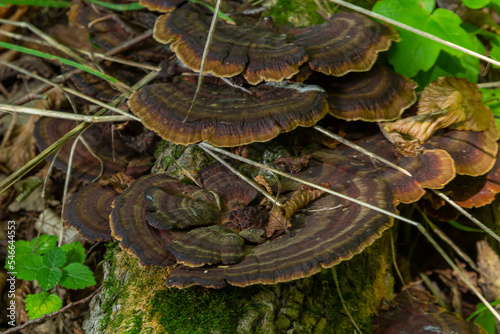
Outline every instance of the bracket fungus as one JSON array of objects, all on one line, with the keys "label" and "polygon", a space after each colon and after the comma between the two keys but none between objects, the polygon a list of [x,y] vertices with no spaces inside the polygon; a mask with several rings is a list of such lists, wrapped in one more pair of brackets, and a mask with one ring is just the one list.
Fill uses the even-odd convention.
[{"label": "bracket fungus", "polygon": [[169,12],[173,10],[178,6],[183,3],[187,1],[185,0],[139,0],[139,4],[145,7],[149,10],[152,11],[156,11],[164,13]]},{"label": "bracket fungus", "polygon": [[362,14],[354,12],[341,12],[335,14],[325,23],[305,28],[290,30],[290,42],[305,48],[308,58],[308,63],[312,70],[320,72],[327,75],[342,76],[349,72],[367,71],[372,67],[376,60],[379,52],[388,50],[393,41],[400,41],[399,35],[393,27],[385,24],[381,24]]},{"label": "bracket fungus", "polygon": [[101,187],[96,183],[91,183],[73,195],[67,203],[62,220],[66,226],[71,226],[77,229],[84,238],[90,241],[107,241],[112,240],[111,232],[109,224],[109,217],[112,207],[112,202],[120,195],[110,186]]},{"label": "bracket fungus", "polygon": [[188,113],[196,88],[195,82],[186,81],[178,83],[153,84],[144,87],[130,97],[128,104],[133,113],[137,115],[145,126],[172,143],[185,145],[206,141],[216,146],[230,147],[271,140],[281,133],[288,132],[299,126],[310,127],[325,116],[328,110],[323,89],[317,86],[282,83],[269,83],[249,88],[253,95],[239,89],[223,84],[205,82],[199,93],[192,112],[187,122],[183,121]]},{"label": "bracket fungus", "polygon": [[[98,124],[91,127],[83,133],[81,137],[85,143],[79,142],[76,146],[73,161],[72,175],[91,182],[102,174],[109,175],[124,171],[128,174],[136,177],[145,173],[151,166],[152,158],[144,154],[140,156],[137,151],[133,150],[125,141],[121,140],[119,135],[115,135],[112,146],[111,132],[109,125],[104,125]],[[34,135],[37,145],[40,150],[44,150],[68,132],[74,128],[76,123],[70,120],[50,118],[41,118],[36,122],[34,130]],[[65,171],[67,170],[71,147],[75,139],[70,139],[60,150],[55,160],[55,166]],[[50,162],[52,156],[47,158]]]},{"label": "bracket fungus", "polygon": [[339,164],[347,171],[354,174],[371,175],[375,178],[382,179],[392,184],[395,200],[402,203],[412,203],[418,201],[425,193],[424,188],[433,189],[441,189],[455,177],[455,167],[453,159],[446,151],[441,149],[425,150],[419,155],[412,157],[406,157],[399,154],[380,132],[371,136],[365,136],[361,139],[353,142],[365,149],[409,171],[412,176],[406,175],[390,167],[380,164],[374,165],[371,158],[343,145],[338,147],[334,150],[321,150],[311,153],[313,157],[323,162],[332,164]]},{"label": "bracket fungus", "polygon": [[327,100],[330,108],[329,113],[337,118],[350,121],[357,120],[361,120],[371,122],[390,121],[399,118],[405,109],[411,106],[416,100],[416,95],[414,90],[417,86],[415,82],[405,77],[394,72],[387,67],[383,66],[376,66],[368,72],[351,73],[339,78],[321,78],[321,85],[327,92]]},{"label": "bracket fungus", "polygon": [[[250,84],[255,85],[263,81],[279,81],[290,79],[300,71],[299,67],[306,62],[312,70],[339,77],[351,71],[367,71],[373,66],[379,52],[388,50],[392,41],[399,41],[399,35],[392,27],[378,23],[359,13],[340,12],[334,15],[325,23],[302,29],[290,29],[283,35],[256,25],[241,24],[235,25],[220,21],[215,28],[204,71],[219,77],[230,77],[242,74]],[[195,4],[187,4],[158,18],[155,25],[154,37],[159,42],[169,44],[178,57],[186,66],[195,71],[200,71],[203,51],[213,14]]]},{"label": "bracket fungus", "polygon": [[[226,24],[221,21],[216,25],[204,71],[220,77],[231,77],[242,73],[248,82],[255,85],[264,80],[269,81],[280,81],[290,78],[299,72],[299,66],[306,61],[307,57],[304,48],[287,42],[286,37],[255,25],[242,25],[238,26]],[[200,70],[203,51],[213,14],[199,5],[189,3],[177,9],[158,18],[155,25],[154,38],[161,43],[167,44],[172,43],[170,46],[184,65],[195,71]]]}]

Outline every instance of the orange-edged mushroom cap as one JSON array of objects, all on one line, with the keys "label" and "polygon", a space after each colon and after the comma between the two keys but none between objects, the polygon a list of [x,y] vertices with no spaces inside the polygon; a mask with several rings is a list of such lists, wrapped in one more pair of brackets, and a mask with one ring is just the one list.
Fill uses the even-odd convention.
[{"label": "orange-edged mushroom cap", "polygon": [[402,203],[410,203],[418,201],[425,193],[424,188],[433,189],[441,189],[455,177],[455,168],[453,159],[446,151],[437,149],[431,150],[424,150],[421,154],[410,157],[403,156],[396,152],[393,146],[380,132],[353,142],[376,155],[385,159],[406,170],[412,175],[411,177],[399,171],[380,162],[375,162],[369,157],[355,150],[342,145],[333,150],[320,150],[312,154],[313,157],[327,163],[335,164],[352,173],[366,175],[371,175],[375,178],[380,178],[392,184],[395,199]]},{"label": "orange-edged mushroom cap", "polygon": [[[72,176],[83,179],[88,181],[92,181],[101,175],[101,167],[103,175],[111,175],[123,171],[127,174],[137,177],[145,173],[151,166],[151,157],[143,156],[139,156],[116,135],[113,141],[109,125],[95,124],[83,133],[82,138],[88,147],[81,141],[77,144],[73,155]],[[35,123],[34,134],[37,145],[40,150],[44,150],[76,126],[77,122],[69,120],[50,118],[42,118]],[[68,163],[72,145],[75,139],[71,139],[62,147],[57,156],[55,162],[55,166],[65,171],[67,170]],[[48,156],[47,160],[52,162],[52,156]],[[92,154],[88,148],[94,152]]]},{"label": "orange-edged mushroom cap", "polygon": [[404,110],[411,106],[416,100],[416,95],[414,90],[417,85],[411,80],[394,72],[387,67],[383,66],[377,66],[367,72],[351,73],[339,78],[325,78],[321,81],[321,85],[327,92],[327,99],[330,109],[329,113],[337,118],[350,121],[357,120],[376,122],[394,120],[401,116]]},{"label": "orange-edged mushroom cap", "polygon": [[185,0],[139,0],[139,4],[147,8],[148,10],[153,11],[163,12],[164,13],[169,12],[173,10],[178,6],[183,3],[187,1]]},{"label": "orange-edged mushroom cap", "polygon": [[196,87],[195,82],[182,82],[173,84],[153,84],[144,87],[130,97],[128,104],[133,113],[140,117],[144,126],[153,131],[166,140],[178,144],[186,145],[206,141],[216,146],[230,147],[271,140],[281,133],[288,132],[299,126],[312,126],[328,112],[324,90],[316,86],[281,83],[273,84],[264,84],[250,88],[253,95],[236,88],[221,84],[205,82],[200,91],[193,109],[186,122],[184,120],[188,114]]},{"label": "orange-edged mushroom cap", "polygon": [[291,30],[290,41],[305,48],[309,59],[309,66],[314,70],[328,75],[341,76],[353,71],[367,71],[372,67],[376,60],[379,52],[388,50],[392,41],[400,41],[399,35],[395,29],[388,25],[381,24],[362,14],[346,12],[341,12],[334,15],[325,23],[305,28]]},{"label": "orange-edged mushroom cap", "polygon": [[62,220],[66,226],[71,226],[77,229],[84,238],[90,241],[107,241],[112,240],[111,231],[109,225],[109,215],[112,209],[112,202],[120,195],[112,187],[108,186],[102,187],[95,183],[91,183],[73,195],[67,203]]},{"label": "orange-edged mushroom cap", "polygon": [[[299,66],[307,60],[304,48],[287,42],[287,36],[274,33],[257,26],[247,25],[230,25],[219,19],[215,28],[205,66],[203,71],[221,77],[230,77],[243,73],[248,82],[255,85],[263,81],[280,81],[290,78],[299,72]],[[154,38],[161,43],[172,43],[171,48],[185,65],[195,71],[200,71],[203,52],[213,14],[197,4],[187,4],[158,18],[155,25]]]},{"label": "orange-edged mushroom cap", "polygon": [[498,129],[493,119],[488,130],[481,132],[452,130],[440,133],[431,137],[424,146],[428,148],[439,148],[447,151],[455,162],[456,170],[457,174],[463,175],[476,176],[482,175],[490,171],[495,163],[498,149]]},{"label": "orange-edged mushroom cap", "polygon": [[[180,266],[173,270],[167,279],[167,285],[184,288],[194,285],[219,288],[227,284],[238,286],[247,286],[253,284],[271,284],[288,281],[312,275],[324,268],[330,267],[359,253],[381,235],[393,222],[390,218],[379,213],[333,196],[326,196],[315,201],[304,209],[302,214],[292,218],[289,232],[257,245],[245,245],[243,259],[238,263],[227,265],[218,264],[194,268],[185,266]],[[391,187],[386,182],[368,177],[355,176],[331,165],[325,164],[307,169],[301,176],[314,175],[324,175],[322,182],[330,184],[330,188],[354,197],[362,201],[390,211],[394,211]]]}]

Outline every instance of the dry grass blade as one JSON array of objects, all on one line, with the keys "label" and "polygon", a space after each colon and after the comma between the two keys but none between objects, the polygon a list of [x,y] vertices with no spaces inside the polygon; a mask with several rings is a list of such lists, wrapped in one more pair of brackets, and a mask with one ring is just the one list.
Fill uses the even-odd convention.
[{"label": "dry grass blade", "polygon": [[56,118],[73,120],[78,121],[83,121],[91,123],[119,122],[122,122],[130,120],[130,116],[94,116],[73,114],[58,111],[33,108],[16,106],[0,104],[0,111],[26,114],[43,116]]},{"label": "dry grass blade", "polygon": [[213,34],[216,24],[220,6],[222,0],[217,0],[212,20],[207,37],[206,43],[205,44],[200,67],[200,73],[198,79],[197,87],[188,112],[183,122],[186,122],[194,107],[197,97],[202,85],[204,72],[204,69],[210,46]]},{"label": "dry grass blade", "polygon": [[[35,167],[69,140],[83,131],[92,125],[92,123],[83,122],[58,140],[30,161],[22,168],[10,175],[0,183],[0,194],[7,190],[11,186]],[[140,88],[156,78],[159,72],[151,72],[142,79],[135,85],[132,88],[136,90]],[[110,105],[117,106],[125,100],[125,96],[123,95],[113,101]],[[94,116],[101,116],[109,109],[105,108],[98,111]]]},{"label": "dry grass blade", "polygon": [[222,149],[218,148],[206,143],[202,143],[197,145],[225,155],[232,158],[274,173],[295,181],[323,191],[330,194],[352,202],[376,211],[399,220],[407,223],[416,227],[433,246],[453,270],[455,270],[463,281],[469,288],[492,313],[500,322],[500,314],[496,310],[485,298],[470,281],[466,276],[455,264],[428,232],[423,225],[417,222],[358,200],[313,183],[305,181],[297,177],[270,167],[239,156]]}]

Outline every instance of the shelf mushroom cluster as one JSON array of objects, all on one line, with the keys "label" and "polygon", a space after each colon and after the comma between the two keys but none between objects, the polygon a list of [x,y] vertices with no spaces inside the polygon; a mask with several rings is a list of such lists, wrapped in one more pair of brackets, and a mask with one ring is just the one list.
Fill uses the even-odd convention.
[{"label": "shelf mushroom cluster", "polygon": [[[480,106],[480,93],[464,79],[440,79],[425,90],[417,110],[401,114],[416,102],[415,83],[381,65],[374,65],[379,52],[387,50],[398,37],[393,28],[375,22],[359,14],[337,13],[325,24],[308,28],[288,30],[279,34],[267,28],[245,24],[231,25],[219,19],[204,72],[231,79],[231,84],[219,78],[206,77],[192,109],[191,104],[197,85],[189,76],[145,86],[130,97],[128,105],[146,127],[171,143],[187,145],[205,141],[221,147],[232,147],[267,141],[299,127],[311,127],[330,114],[332,121],[346,128],[346,138],[410,172],[410,176],[380,164],[344,145],[308,152],[311,158],[296,175],[302,179],[319,184],[393,213],[396,204],[417,202],[425,195],[425,189],[442,189],[459,174],[471,177],[483,176],[481,184],[471,182],[473,189],[487,188],[490,197],[473,195],[463,201],[463,205],[479,206],[494,197],[500,164],[496,164],[498,129],[494,126],[491,111]],[[375,211],[328,194],[317,193],[297,208],[305,207],[303,211],[287,213],[284,224],[268,228],[276,211],[258,206],[259,196],[254,189],[220,165],[215,163],[199,172],[198,186],[184,184],[164,175],[144,175],[121,193],[110,186],[91,185],[74,195],[68,205],[64,219],[66,224],[74,226],[89,240],[118,239],[122,248],[134,254],[142,265],[165,266],[179,264],[168,277],[167,285],[183,288],[195,285],[218,288],[228,284],[239,286],[276,283],[306,277],[358,254],[392,225],[392,219]],[[142,0],[142,4],[153,10],[168,12],[156,20],[154,36],[161,43],[167,43],[183,65],[194,71],[200,71],[201,57],[212,15],[200,5],[178,1]],[[284,200],[292,201],[292,191],[307,191],[294,184],[283,182]],[[92,210],[81,209],[92,197],[100,204]],[[364,121],[363,125],[352,126],[344,121]]]}]

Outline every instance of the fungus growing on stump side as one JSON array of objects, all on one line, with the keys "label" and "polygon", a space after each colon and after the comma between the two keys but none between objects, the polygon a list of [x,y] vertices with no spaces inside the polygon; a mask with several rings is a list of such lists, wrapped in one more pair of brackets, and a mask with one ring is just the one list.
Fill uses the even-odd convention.
[{"label": "fungus growing on stump side", "polygon": [[[288,281],[313,275],[323,268],[328,268],[359,253],[381,235],[384,230],[391,226],[392,222],[391,218],[369,209],[330,195],[315,201],[304,209],[304,213],[293,217],[291,221],[290,233],[281,235],[257,245],[245,244],[243,250],[244,257],[240,262],[228,265],[207,265],[200,267],[179,266],[172,271],[167,280],[167,285],[183,288],[195,285],[219,288],[227,284],[245,286],[255,284],[269,284]],[[370,204],[394,212],[392,193],[390,185],[384,181],[367,177],[356,176],[332,165],[324,164],[306,169],[300,176],[323,175],[321,182],[329,184],[331,189],[336,190]]]},{"label": "fungus growing on stump side", "polygon": [[[145,155],[140,155],[129,147],[115,132],[114,142],[111,137],[111,129],[109,125],[95,124],[83,133],[81,137],[99,159],[94,156],[85,146],[81,140],[76,146],[73,158],[73,166],[71,175],[91,182],[101,174],[101,160],[103,165],[102,171],[104,175],[111,175],[123,171],[127,174],[136,177],[141,175],[150,169],[152,162],[152,157]],[[42,118],[35,123],[34,134],[38,148],[44,150],[76,126],[76,122],[69,120],[50,118]],[[55,166],[67,172],[68,163],[72,145],[75,139],[70,139],[60,150],[55,161]],[[47,158],[47,161],[52,161],[52,155]]]},{"label": "fungus growing on stump side", "polygon": [[376,60],[379,52],[388,50],[393,41],[400,41],[399,35],[393,27],[385,24],[381,24],[362,14],[353,12],[341,12],[335,14],[325,23],[304,28],[290,30],[290,42],[305,48],[308,56],[308,63],[312,70],[320,72],[327,75],[342,76],[349,72],[356,72],[367,71],[372,67]]},{"label": "fungus growing on stump side", "polygon": [[166,140],[176,144],[186,145],[206,141],[216,146],[230,147],[271,140],[281,133],[292,131],[298,126],[311,127],[328,112],[324,90],[319,87],[284,83],[272,84],[264,84],[250,88],[251,95],[239,89],[215,83],[205,82],[199,93],[192,112],[186,122],[182,122],[188,113],[196,87],[196,83],[187,81],[173,84],[154,84],[146,86],[132,95],[127,103],[133,113],[140,117],[145,127],[152,130]]},{"label": "fungus growing on stump side", "polygon": [[367,72],[355,73],[351,73],[339,78],[321,78],[321,86],[327,91],[327,100],[330,108],[329,113],[337,118],[350,121],[359,120],[374,122],[394,120],[401,116],[404,110],[411,106],[416,100],[416,96],[415,92],[416,84],[411,80],[394,72],[387,67],[383,66],[377,66]]},{"label": "fungus growing on stump side", "polygon": [[[215,28],[209,52],[203,71],[221,77],[231,77],[242,73],[248,82],[252,84],[257,84],[264,80],[269,81],[280,81],[290,78],[299,72],[299,66],[306,61],[307,57],[304,48],[287,42],[286,37],[257,26],[249,25],[236,26],[227,24],[220,19]],[[213,13],[198,5],[189,3],[179,8],[159,17],[156,22],[154,32],[154,38],[161,43],[171,43],[171,48],[184,65],[195,71],[200,70],[203,51],[211,22]]]},{"label": "fungus growing on stump side", "polygon": [[95,183],[91,183],[73,195],[66,204],[63,219],[65,226],[71,226],[77,229],[84,238],[90,241],[107,241],[112,240],[111,232],[109,224],[109,215],[112,209],[112,202],[116,199],[119,193],[109,186],[102,187]]}]

